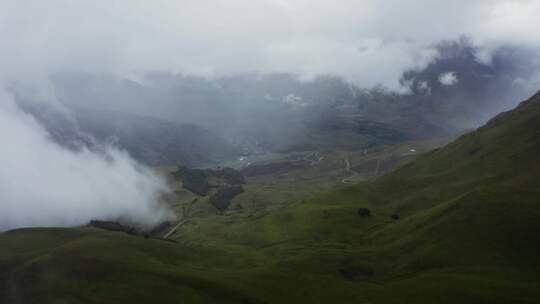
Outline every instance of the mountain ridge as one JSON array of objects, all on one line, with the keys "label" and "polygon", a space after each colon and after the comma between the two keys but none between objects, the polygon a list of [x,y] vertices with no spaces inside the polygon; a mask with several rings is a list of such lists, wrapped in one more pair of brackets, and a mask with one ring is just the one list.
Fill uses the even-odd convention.
[{"label": "mountain ridge", "polygon": [[151,166],[176,164],[194,167],[214,164],[237,157],[240,153],[239,149],[213,133],[195,124],[178,124],[153,117],[149,117],[113,111],[101,110],[94,110],[79,106],[70,105],[63,111],[58,110],[53,106],[44,103],[22,100],[18,100],[19,106],[26,112],[32,115],[47,131],[55,142],[61,145],[72,149],[76,149],[82,146],[91,148],[97,144],[112,144],[129,152],[136,159]]}]

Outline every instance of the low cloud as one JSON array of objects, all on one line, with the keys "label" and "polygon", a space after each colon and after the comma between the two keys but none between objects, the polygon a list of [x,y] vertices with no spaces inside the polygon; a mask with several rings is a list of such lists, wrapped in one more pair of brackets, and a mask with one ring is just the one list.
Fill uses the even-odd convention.
[{"label": "low cloud", "polygon": [[8,93],[0,91],[0,136],[2,140],[2,147],[0,151],[0,224],[0,230],[32,226],[71,226],[84,224],[93,219],[119,219],[148,227],[172,216],[169,211],[158,203],[160,195],[168,191],[166,184],[149,169],[137,163],[123,151],[110,146],[101,147],[99,151],[82,148],[76,151],[62,147],[52,141],[46,131],[29,115],[20,110]]},{"label": "low cloud", "polygon": [[454,84],[458,83],[458,78],[456,73],[454,72],[447,72],[440,74],[438,78],[439,82],[443,85],[448,86],[456,85]]}]

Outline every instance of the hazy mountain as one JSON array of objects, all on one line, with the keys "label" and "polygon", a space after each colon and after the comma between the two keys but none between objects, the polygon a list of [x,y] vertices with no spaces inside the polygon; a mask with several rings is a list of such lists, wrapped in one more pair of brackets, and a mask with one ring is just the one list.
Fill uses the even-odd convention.
[{"label": "hazy mountain", "polygon": [[406,71],[400,81],[409,91],[405,95],[389,91],[383,87],[364,90],[358,96],[358,105],[365,115],[378,118],[383,121],[393,121],[398,120],[411,123],[423,121],[453,133],[463,130],[477,127],[499,112],[508,110],[516,106],[516,100],[522,100],[534,93],[539,83],[534,78],[534,73],[529,67],[536,65],[536,56],[534,51],[525,48],[506,46],[495,49],[489,61],[482,60],[481,50],[464,37],[460,40],[442,42],[436,46],[438,57],[423,69]]},{"label": "hazy mountain", "polygon": [[136,159],[151,165],[172,165],[176,164],[190,166],[212,165],[226,160],[233,159],[239,155],[240,151],[231,144],[209,131],[199,126],[192,124],[178,124],[154,118],[118,112],[91,109],[78,106],[73,106],[62,111],[43,103],[27,102],[19,102],[24,110],[34,116],[45,128],[50,134],[53,140],[64,146],[74,149],[84,146],[92,148],[100,144],[113,144],[127,151]]},{"label": "hazy mountain", "polygon": [[530,68],[534,64],[534,52],[522,47],[503,46],[496,49],[489,61],[482,61],[482,51],[466,38],[460,40],[443,42],[435,46],[438,56],[424,68],[404,72],[401,79],[404,92],[391,91],[383,86],[364,88],[356,86],[339,77],[319,76],[311,80],[301,79],[292,74],[256,74],[205,78],[165,72],[152,72],[137,80],[130,80],[110,74],[58,73],[53,78],[54,88],[59,100],[65,104],[100,110],[121,112],[153,117],[177,123],[199,125],[228,140],[242,145],[253,151],[289,149],[290,143],[318,132],[313,126],[319,126],[329,120],[358,120],[375,122],[397,130],[415,138],[427,138],[444,136],[479,126],[496,113],[513,108],[516,101],[532,93],[534,74]]}]

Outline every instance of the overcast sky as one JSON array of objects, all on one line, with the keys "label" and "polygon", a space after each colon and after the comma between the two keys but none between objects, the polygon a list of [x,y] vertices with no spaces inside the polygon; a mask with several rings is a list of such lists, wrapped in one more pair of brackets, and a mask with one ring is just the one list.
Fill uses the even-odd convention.
[{"label": "overcast sky", "polygon": [[379,83],[395,88],[403,70],[424,65],[435,56],[432,45],[443,39],[455,39],[462,35],[467,35],[488,54],[490,49],[501,44],[515,44],[530,47],[540,47],[540,36],[535,29],[540,28],[540,1],[532,0],[384,0],[344,0],[338,1],[306,0],[73,0],[0,0],[0,33],[3,43],[0,53],[0,66],[5,76],[28,78],[59,69],[76,69],[111,72],[127,75],[137,75],[148,70],[164,70],[205,75],[217,75],[254,72],[293,72],[307,77],[317,74],[333,74],[345,77],[361,86],[369,86]]}]

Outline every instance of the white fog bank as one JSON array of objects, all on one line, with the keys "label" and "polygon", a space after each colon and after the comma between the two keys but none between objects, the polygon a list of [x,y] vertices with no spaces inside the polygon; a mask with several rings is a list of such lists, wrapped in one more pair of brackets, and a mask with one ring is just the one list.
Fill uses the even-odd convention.
[{"label": "white fog bank", "polygon": [[84,224],[93,219],[113,219],[122,218],[128,221],[143,225],[152,225],[170,217],[169,211],[158,205],[159,196],[167,190],[165,182],[148,169],[136,163],[128,154],[113,147],[105,147],[101,153],[85,149],[73,151],[60,146],[50,140],[45,130],[30,116],[21,111],[6,92],[0,92],[0,136],[2,143],[0,150],[0,230],[22,227],[72,226]]}]

